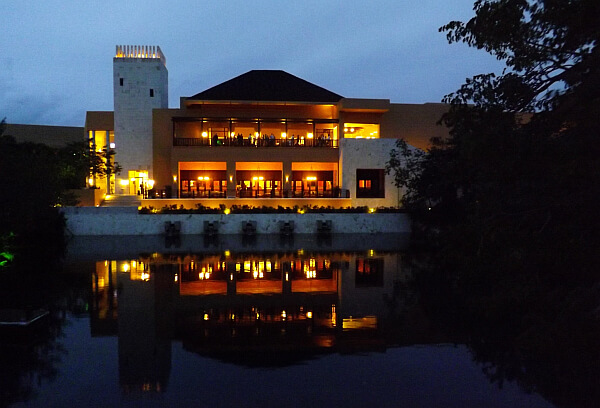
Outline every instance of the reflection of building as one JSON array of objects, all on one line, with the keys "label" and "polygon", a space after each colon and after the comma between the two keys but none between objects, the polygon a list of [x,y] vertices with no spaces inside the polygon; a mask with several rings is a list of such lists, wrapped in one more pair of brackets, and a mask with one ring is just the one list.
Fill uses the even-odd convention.
[{"label": "reflection of building", "polygon": [[432,136],[445,136],[445,130],[435,125],[446,108],[442,104],[413,105],[395,104],[385,99],[364,99],[346,98],[283,71],[253,70],[190,97],[181,97],[179,109],[167,109],[168,84],[166,60],[159,47],[118,46],[113,62],[114,112],[87,112],[86,130],[97,148],[114,142],[117,161],[124,167],[117,184],[117,193],[136,194],[153,187],[159,196],[206,199],[211,197],[215,206],[229,198],[256,200],[262,198],[340,199],[325,204],[347,205],[398,206],[398,191],[383,170],[396,138],[403,137],[417,147],[425,147]]},{"label": "reflection of building", "polygon": [[[248,254],[223,253],[203,255],[154,255],[129,261],[97,261],[93,283],[94,297],[100,299],[113,298],[93,303],[92,311],[93,329],[112,328],[119,337],[119,362],[121,382],[124,390],[160,391],[166,387],[170,365],[170,340],[181,340],[186,349],[208,356],[248,365],[274,365],[287,364],[319,354],[338,351],[371,350],[385,347],[385,341],[379,330],[380,325],[391,316],[390,302],[396,295],[394,285],[405,278],[400,269],[400,255],[396,253],[377,253],[373,251],[358,253],[305,253],[301,250],[293,253]],[[113,287],[112,295],[106,297],[109,284]],[[102,320],[115,321],[119,324],[101,324]],[[118,302],[118,313],[113,309]],[[366,270],[362,265],[372,265]]]}]

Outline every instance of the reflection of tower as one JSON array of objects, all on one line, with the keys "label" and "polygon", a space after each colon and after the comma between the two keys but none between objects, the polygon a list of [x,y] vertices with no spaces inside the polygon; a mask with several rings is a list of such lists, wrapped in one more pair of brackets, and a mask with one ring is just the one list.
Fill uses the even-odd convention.
[{"label": "reflection of tower", "polygon": [[113,64],[114,114],[115,148],[115,159],[122,167],[121,180],[129,180],[129,188],[125,193],[135,194],[142,184],[149,185],[148,180],[152,178],[152,162],[153,158],[152,141],[152,110],[158,108],[168,108],[168,75],[165,58],[158,46],[117,46]]},{"label": "reflection of tower", "polygon": [[130,265],[124,269],[130,271],[129,275],[121,273],[119,277],[118,336],[120,385],[125,392],[142,391],[148,392],[152,391],[159,392],[166,388],[170,371],[171,357],[171,346],[170,341],[171,333],[167,324],[171,311],[170,305],[172,274],[154,273],[150,275],[147,264],[132,261]]}]

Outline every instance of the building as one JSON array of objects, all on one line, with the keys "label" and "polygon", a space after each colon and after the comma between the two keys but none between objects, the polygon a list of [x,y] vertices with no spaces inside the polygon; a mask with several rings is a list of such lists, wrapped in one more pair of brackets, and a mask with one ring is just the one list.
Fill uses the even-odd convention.
[{"label": "building", "polygon": [[61,148],[74,143],[80,143],[84,141],[84,127],[56,126],[20,124],[13,124],[7,123],[3,134],[14,138],[16,142],[21,143],[29,142],[32,143],[41,143],[53,148]]},{"label": "building", "polygon": [[254,203],[258,205],[291,206],[301,203],[313,205],[389,207],[398,206],[401,195],[390,176],[385,174],[385,164],[397,138],[402,137],[415,147],[424,148],[431,137],[444,137],[447,131],[436,124],[447,107],[442,104],[395,104],[386,99],[365,99],[347,98],[285,72],[276,70],[253,70],[189,97],[181,97],[179,108],[168,108],[168,78],[165,58],[158,46],[117,46],[113,62],[114,112],[87,112],[85,130],[98,150],[110,145],[116,152],[115,159],[122,167],[122,173],[103,187],[116,194],[151,196],[192,200],[210,206]]}]

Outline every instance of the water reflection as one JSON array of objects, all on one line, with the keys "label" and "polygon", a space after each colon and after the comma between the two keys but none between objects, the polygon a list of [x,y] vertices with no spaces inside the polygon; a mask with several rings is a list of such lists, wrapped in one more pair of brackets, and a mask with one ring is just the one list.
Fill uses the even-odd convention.
[{"label": "water reflection", "polygon": [[181,341],[185,349],[201,355],[248,366],[283,366],[300,362],[324,353],[384,350],[387,342],[380,329],[397,311],[399,289],[407,278],[401,267],[401,253],[371,249],[365,251],[335,252],[299,249],[285,252],[241,251],[222,250],[199,253],[153,253],[126,259],[107,259],[95,262],[92,277],[91,331],[93,336],[118,335],[120,384],[124,391],[163,391],[167,387],[171,362],[171,340]]}]

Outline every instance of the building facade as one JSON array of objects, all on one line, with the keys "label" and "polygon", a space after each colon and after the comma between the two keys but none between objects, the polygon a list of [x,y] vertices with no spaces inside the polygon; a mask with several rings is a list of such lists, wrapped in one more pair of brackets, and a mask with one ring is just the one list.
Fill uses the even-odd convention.
[{"label": "building facade", "polygon": [[86,132],[96,145],[113,146],[122,171],[108,190],[120,194],[199,200],[207,205],[268,202],[273,206],[303,202],[310,205],[397,207],[402,193],[393,185],[392,177],[385,174],[385,164],[397,138],[402,137],[415,147],[425,148],[430,138],[446,136],[445,128],[435,125],[447,107],[441,104],[395,104],[386,99],[366,99],[346,98],[288,73],[276,70],[253,70],[189,97],[182,97],[178,108],[167,108],[168,84],[165,58],[159,47],[118,46],[114,60],[114,112],[87,112]]}]

